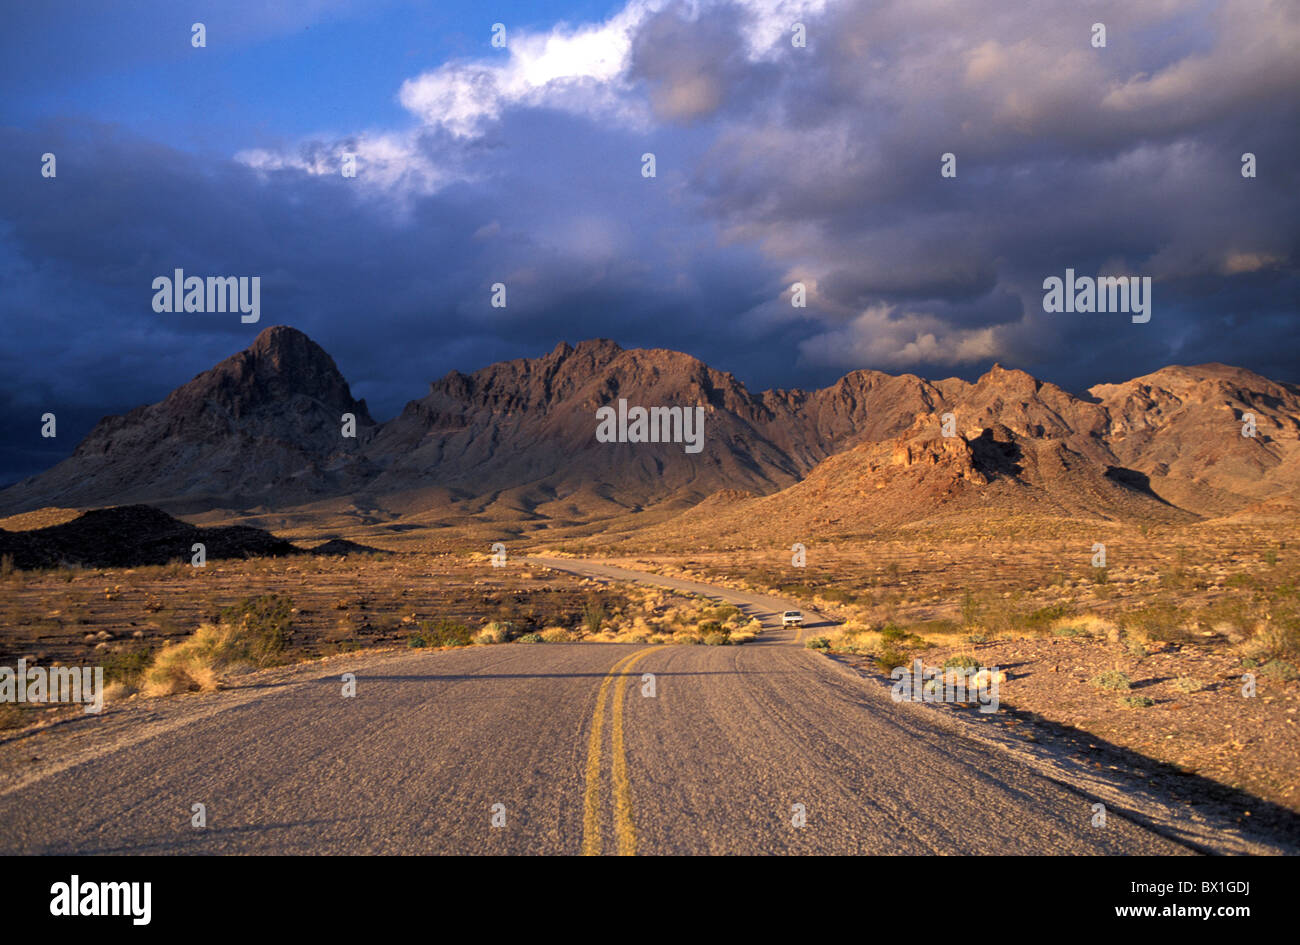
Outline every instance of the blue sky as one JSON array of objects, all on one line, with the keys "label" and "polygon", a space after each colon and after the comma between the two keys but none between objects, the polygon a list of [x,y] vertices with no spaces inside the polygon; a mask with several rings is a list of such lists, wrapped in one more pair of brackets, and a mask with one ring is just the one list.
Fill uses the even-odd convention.
[{"label": "blue sky", "polygon": [[[424,3],[399,0],[300,3],[230,2],[184,3],[131,0],[109,3],[55,0],[6,8],[0,42],[0,79],[6,123],[36,123],[44,119],[83,117],[125,126],[183,149],[228,154],[232,140],[246,146],[285,144],[303,136],[375,125],[403,126],[411,119],[395,98],[404,79],[451,59],[481,54],[492,24],[504,18],[512,27],[540,29],[567,19],[600,20],[616,7],[613,3],[539,3],[504,0],[488,8],[474,1]],[[204,22],[211,41],[202,51],[189,45],[191,25]]]},{"label": "blue sky", "polygon": [[[68,452],[99,417],[155,401],[278,322],[299,327],[325,346],[378,419],[390,417],[438,376],[592,337],[687,351],[759,388],[825,385],[853,368],[974,378],[999,361],[1077,391],[1180,363],[1223,361],[1300,382],[1297,257],[1300,240],[1300,6],[1268,0],[1170,0],[1162,5],[1041,3],[1030,16],[1002,0],[728,0],[478,4],[364,0],[192,3],[59,1],[7,6],[0,18],[0,254],[0,482],[33,472]],[[1122,316],[1044,314],[1041,281],[1065,270],[1152,277],[1153,320],[1139,327]],[[248,326],[225,314],[153,313],[151,279],[179,267],[198,275],[260,275],[263,321]],[[61,417],[58,441],[41,440],[36,419],[47,410]],[[489,307],[490,285],[508,284],[508,309]],[[808,307],[793,308],[788,289],[796,280],[808,287]],[[942,153],[957,154],[957,178],[940,177]],[[39,176],[43,153],[57,154],[57,178]],[[658,177],[642,178],[640,155],[655,152]],[[1241,177],[1244,151],[1257,154],[1258,177]],[[207,47],[190,46],[190,25],[207,26]],[[506,24],[507,47],[491,47],[491,25]],[[1107,25],[1106,47],[1090,44],[1094,21]],[[347,153],[359,158],[356,179],[339,174]],[[793,23],[805,25],[807,47],[790,43]]]}]

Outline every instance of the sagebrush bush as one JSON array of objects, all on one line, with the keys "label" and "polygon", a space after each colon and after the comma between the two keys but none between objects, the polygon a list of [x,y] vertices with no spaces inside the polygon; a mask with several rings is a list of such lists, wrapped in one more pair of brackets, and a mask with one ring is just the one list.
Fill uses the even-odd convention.
[{"label": "sagebrush bush", "polygon": [[908,659],[907,654],[892,648],[886,647],[877,652],[875,657],[878,668],[885,672],[891,672],[896,668],[907,665]]},{"label": "sagebrush bush", "polygon": [[283,652],[289,640],[291,631],[293,602],[283,595],[267,594],[243,599],[219,612],[219,625],[234,627],[241,631],[238,635],[239,644],[245,651],[243,658],[257,666],[269,665]]},{"label": "sagebrush bush", "polygon": [[1295,630],[1272,623],[1262,623],[1257,626],[1253,635],[1241,645],[1240,651],[1243,656],[1263,662],[1290,658],[1300,654],[1300,635]]},{"label": "sagebrush bush", "polygon": [[1279,659],[1272,659],[1262,664],[1259,669],[1259,673],[1273,678],[1283,682],[1287,682],[1300,678],[1300,672],[1289,662]]},{"label": "sagebrush bush", "polygon": [[101,659],[106,683],[119,682],[127,686],[136,686],[151,662],[151,652],[147,649],[112,652]]},{"label": "sagebrush bush", "polygon": [[710,637],[721,637],[721,642],[726,643],[731,631],[716,620],[701,621],[697,626],[696,632],[707,644]]},{"label": "sagebrush bush", "polygon": [[419,632],[410,636],[407,641],[408,646],[415,647],[465,646],[473,642],[474,634],[470,627],[457,621],[445,618],[437,621],[421,621]]},{"label": "sagebrush bush", "polygon": [[1100,688],[1123,691],[1131,688],[1131,682],[1127,674],[1118,670],[1109,670],[1093,678],[1092,683]]},{"label": "sagebrush bush", "polygon": [[485,626],[474,635],[473,642],[480,645],[489,645],[507,642],[510,638],[508,629],[505,625],[494,622]]}]

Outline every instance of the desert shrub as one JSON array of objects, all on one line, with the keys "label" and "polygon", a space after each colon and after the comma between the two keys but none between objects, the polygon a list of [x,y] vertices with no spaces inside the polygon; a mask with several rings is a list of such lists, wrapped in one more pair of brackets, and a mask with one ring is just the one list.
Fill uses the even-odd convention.
[{"label": "desert shrub", "polygon": [[244,650],[243,658],[257,666],[269,665],[283,651],[289,640],[292,617],[292,600],[281,595],[270,594],[244,598],[235,604],[222,609],[219,614],[219,623],[239,631],[232,639]]},{"label": "desert shrub", "polygon": [[710,632],[702,634],[702,641],[704,645],[713,646],[727,645],[729,642],[729,635],[722,632]]},{"label": "desert shrub", "polygon": [[1013,622],[1020,625],[1023,629],[1035,632],[1046,632],[1050,626],[1071,615],[1071,608],[1067,603],[1059,602],[1013,618]]},{"label": "desert shrub", "polygon": [[1294,665],[1284,660],[1278,659],[1272,659],[1262,664],[1259,668],[1259,673],[1276,679],[1283,682],[1291,681],[1300,678],[1300,674]]},{"label": "desert shrub", "polygon": [[1150,707],[1155,704],[1154,700],[1148,697],[1147,696],[1129,696],[1124,698],[1123,703],[1127,708],[1141,708]]},{"label": "desert shrub", "polygon": [[910,635],[907,630],[892,624],[886,624],[879,632],[882,643],[900,643],[908,639]]},{"label": "desert shrub", "polygon": [[151,655],[148,649],[133,650],[112,652],[106,655],[101,662],[104,672],[105,683],[119,682],[128,686],[136,686],[149,665]]},{"label": "desert shrub", "polygon": [[488,645],[508,642],[512,636],[512,626],[508,623],[494,621],[484,626],[473,636],[472,640],[475,644]]},{"label": "desert shrub", "polygon": [[600,631],[604,622],[609,618],[603,602],[594,597],[589,597],[585,603],[582,618],[582,624],[588,633],[596,633]]},{"label": "desert shrub", "polygon": [[203,624],[186,640],[162,647],[142,674],[142,689],[146,695],[166,695],[180,692],[217,689],[221,673],[240,667],[256,665],[265,645],[262,635],[243,626]]},{"label": "desert shrub", "polygon": [[804,583],[795,583],[787,582],[776,585],[778,592],[781,596],[786,596],[798,598],[810,598],[816,593],[814,588],[808,584]]},{"label": "desert shrub", "polygon": [[855,595],[848,591],[839,588],[831,587],[823,587],[817,591],[817,595],[830,603],[845,604],[852,603],[857,599]]},{"label": "desert shrub", "polygon": [[898,650],[886,647],[878,651],[875,658],[878,668],[885,672],[889,672],[908,663],[908,658],[906,654]]},{"label": "desert shrub", "polygon": [[831,642],[827,637],[821,636],[807,640],[805,644],[805,648],[820,650],[830,650]]},{"label": "desert shrub", "polygon": [[1300,634],[1295,629],[1273,623],[1259,625],[1255,632],[1241,647],[1241,653],[1245,656],[1262,662],[1290,658],[1300,655]]},{"label": "desert shrub", "polygon": [[1201,680],[1194,677],[1184,676],[1176,679],[1174,683],[1175,687],[1181,692],[1188,693],[1193,693],[1201,690],[1204,684]]},{"label": "desert shrub", "polygon": [[1169,642],[1184,642],[1191,637],[1187,626],[1192,622],[1174,603],[1164,602],[1139,608],[1122,617],[1126,630],[1147,640]]},{"label": "desert shrub", "polygon": [[432,645],[439,646],[464,646],[472,643],[473,633],[469,626],[454,620],[444,618],[434,622],[421,623],[421,630],[428,634]]},{"label": "desert shrub", "polygon": [[703,609],[702,614],[704,619],[724,624],[728,622],[739,620],[744,616],[741,610],[733,605],[725,604],[714,607]]},{"label": "desert shrub", "polygon": [[955,669],[978,669],[980,663],[973,656],[962,654],[950,656],[944,660],[942,667],[944,670]]},{"label": "desert shrub", "polygon": [[1092,684],[1100,688],[1123,691],[1131,688],[1131,682],[1127,674],[1118,670],[1108,670],[1093,678]]},{"label": "desert shrub", "polygon": [[722,637],[722,642],[725,643],[730,635],[730,630],[718,622],[713,620],[699,622],[696,629],[696,633],[708,644],[708,637],[717,636]]},{"label": "desert shrub", "polygon": [[4,702],[0,704],[0,731],[21,727],[24,721],[22,709],[19,705],[8,702]]},{"label": "desert shrub", "polygon": [[938,618],[920,622],[912,625],[910,635],[914,637],[920,638],[927,634],[942,635],[959,633],[963,628],[956,622],[950,619]]},{"label": "desert shrub", "polygon": [[519,637],[517,642],[524,643],[542,643],[544,640],[541,634],[536,632],[530,632],[524,634]]},{"label": "desert shrub", "polygon": [[548,643],[561,642],[567,642],[572,639],[572,635],[570,631],[563,627],[556,626],[544,629],[540,634],[543,641]]},{"label": "desert shrub", "polygon": [[964,592],[961,608],[961,617],[963,625],[967,627],[973,626],[978,622],[980,614],[980,606],[973,593],[968,588]]}]

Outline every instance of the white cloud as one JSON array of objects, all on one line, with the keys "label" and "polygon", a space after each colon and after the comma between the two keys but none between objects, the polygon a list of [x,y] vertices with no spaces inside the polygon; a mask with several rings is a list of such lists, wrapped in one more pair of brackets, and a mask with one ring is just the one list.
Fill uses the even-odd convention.
[{"label": "white cloud", "polygon": [[436,165],[425,149],[421,149],[416,132],[402,133],[367,133],[326,143],[318,142],[306,143],[293,152],[252,149],[236,152],[235,160],[261,173],[292,170],[315,176],[340,176],[345,154],[355,155],[356,179],[363,186],[407,195],[432,194],[451,181],[468,179],[449,167]]},{"label": "white cloud", "polygon": [[800,344],[803,362],[816,366],[857,367],[866,364],[882,368],[899,368],[921,364],[954,365],[982,362],[1000,354],[995,327],[964,329],[952,327],[940,318],[925,313],[899,312],[895,306],[879,304],[869,307],[847,325],[809,338]]},{"label": "white cloud", "polygon": [[[644,129],[652,122],[649,106],[628,75],[634,38],[647,20],[670,4],[668,0],[633,0],[604,23],[573,26],[561,23],[544,33],[509,32],[505,49],[479,59],[446,64],[403,83],[398,96],[401,104],[430,126],[441,126],[460,138],[474,137],[510,107],[548,107]],[[746,13],[737,26],[745,39],[751,62],[767,57],[780,43],[788,43],[792,24],[824,10],[829,0],[742,0],[731,4]],[[688,19],[696,19],[704,9],[721,4],[699,1],[683,4]]]},{"label": "white cloud", "polygon": [[648,120],[645,106],[633,100],[625,74],[636,29],[662,3],[634,1],[605,23],[572,27],[562,23],[545,33],[507,32],[507,47],[494,57],[446,64],[403,83],[399,93],[399,102],[428,126],[441,126],[458,137],[473,137],[510,106],[546,106],[595,117],[607,117],[636,125]]}]

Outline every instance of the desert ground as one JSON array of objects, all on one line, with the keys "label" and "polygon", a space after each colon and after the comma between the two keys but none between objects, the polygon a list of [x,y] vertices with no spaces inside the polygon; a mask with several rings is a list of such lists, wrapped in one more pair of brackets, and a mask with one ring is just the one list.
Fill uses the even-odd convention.
[{"label": "desert ground", "polygon": [[[392,530],[300,515],[259,522],[303,546],[341,536],[379,550],[363,553],[213,561],[198,569],[179,559],[168,565],[119,569],[70,567],[30,571],[4,568],[0,661],[105,665],[112,699],[183,698],[187,692],[239,686],[244,673],[364,649],[445,648],[582,641],[684,645],[744,645],[763,629],[737,609],[694,595],[564,573],[527,560],[536,555],[614,563],[643,571],[779,596],[833,618],[839,624],[805,631],[799,642],[886,684],[891,669],[921,658],[927,666],[988,666],[1007,671],[996,723],[1026,740],[1063,745],[1068,750],[1174,779],[1185,776],[1300,813],[1299,713],[1300,528],[1254,525],[1126,526],[1095,522],[1055,523],[1047,538],[996,526],[906,530],[806,542],[801,564],[791,547],[653,550],[659,537],[594,538],[577,533],[508,539],[505,566],[494,566],[490,527]],[[259,645],[213,662],[185,649],[198,628],[229,628],[255,636]],[[8,705],[2,723],[12,731],[52,723],[75,709]],[[76,513],[47,511],[0,522],[11,529],[64,520]],[[1097,542],[1106,545],[1106,567],[1094,565]],[[935,706],[933,712],[974,712],[960,707]]]}]

